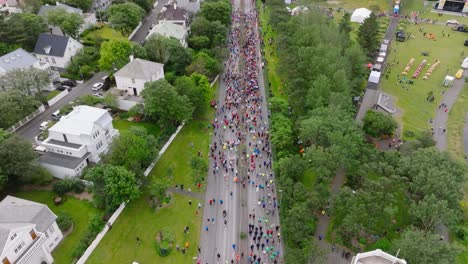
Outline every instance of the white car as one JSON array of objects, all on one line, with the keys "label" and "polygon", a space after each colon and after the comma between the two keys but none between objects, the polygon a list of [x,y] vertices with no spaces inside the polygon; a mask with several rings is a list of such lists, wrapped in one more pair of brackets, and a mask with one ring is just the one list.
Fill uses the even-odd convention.
[{"label": "white car", "polygon": [[101,82],[97,82],[99,83],[95,83],[92,87],[92,90],[95,91],[97,91],[101,89],[101,88],[104,84]]},{"label": "white car", "polygon": [[449,20],[447,20],[446,25],[458,25],[459,23],[457,20],[453,19]]},{"label": "white car", "polygon": [[41,126],[38,128],[42,131],[46,130],[48,127],[49,122],[47,121],[43,122],[39,125]]},{"label": "white car", "polygon": [[93,93],[95,94],[91,94],[94,96],[100,98],[104,98],[104,95],[101,93]]}]

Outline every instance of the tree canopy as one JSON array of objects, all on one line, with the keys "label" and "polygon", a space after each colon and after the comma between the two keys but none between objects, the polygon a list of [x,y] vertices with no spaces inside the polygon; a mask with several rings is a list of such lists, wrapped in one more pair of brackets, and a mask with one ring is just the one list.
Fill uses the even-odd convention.
[{"label": "tree canopy", "polygon": [[369,17],[365,19],[363,23],[360,26],[358,30],[358,42],[363,49],[365,50],[368,57],[372,57],[378,49],[379,45],[379,27],[376,15],[372,12]]},{"label": "tree canopy", "polygon": [[369,110],[365,115],[363,119],[363,130],[369,135],[374,137],[378,137],[386,135],[392,135],[394,131],[397,127],[396,121],[389,115],[379,112],[373,110]]},{"label": "tree canopy", "polygon": [[114,71],[116,68],[117,70],[121,68],[129,62],[129,57],[132,52],[132,43],[127,40],[119,40],[113,39],[115,40],[110,40],[102,43],[100,52],[101,56],[99,60],[99,66],[101,70]]},{"label": "tree canopy", "polygon": [[21,45],[25,49],[31,51],[34,47],[38,37],[40,33],[48,32],[47,24],[44,22],[43,18],[35,14],[29,13],[14,13],[9,16],[7,22],[4,15],[0,15],[0,39],[6,43],[10,44]]},{"label": "tree canopy", "polygon": [[210,21],[218,21],[225,25],[229,25],[230,23],[231,10],[231,6],[229,2],[225,0],[221,0],[217,1],[206,1],[202,3],[200,12],[203,17]]},{"label": "tree canopy", "polygon": [[125,35],[130,34],[142,19],[145,15],[145,11],[138,5],[132,2],[126,2],[121,4],[114,4],[109,7],[108,12],[108,20],[112,26],[116,29],[120,31]]},{"label": "tree canopy", "polygon": [[204,75],[193,73],[190,77],[186,76],[182,76],[176,79],[174,86],[176,90],[179,95],[183,95],[187,97],[194,108],[194,115],[198,115],[204,112],[208,105],[208,101],[209,91],[210,85],[208,79]]},{"label": "tree canopy", "polygon": [[192,59],[192,51],[181,46],[180,42],[175,39],[162,36],[158,35],[154,35],[145,41],[144,48],[146,51],[147,55],[150,60],[164,64],[165,70],[167,72],[174,72],[178,75],[185,74],[185,68],[191,63]]},{"label": "tree canopy", "polygon": [[49,24],[54,25],[60,27],[63,32],[67,35],[72,37],[76,39],[79,35],[79,30],[84,21],[80,14],[74,13],[69,13],[63,8],[58,8],[47,11],[47,20]]},{"label": "tree canopy", "polygon": [[8,128],[28,115],[35,111],[41,103],[33,97],[27,95],[16,89],[15,89],[0,93],[0,128]]}]

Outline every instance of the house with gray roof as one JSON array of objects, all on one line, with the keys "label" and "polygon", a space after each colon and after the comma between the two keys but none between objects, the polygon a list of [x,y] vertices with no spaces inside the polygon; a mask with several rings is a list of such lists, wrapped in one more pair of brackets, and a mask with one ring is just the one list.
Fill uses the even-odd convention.
[{"label": "house with gray roof", "polygon": [[53,90],[54,88],[52,82],[60,78],[58,72],[52,70],[49,63],[39,61],[36,57],[23,49],[21,48],[6,54],[0,57],[0,76],[8,73],[13,70],[23,69],[34,68],[46,71],[49,75],[50,79],[50,84],[44,89],[49,90]]},{"label": "house with gray roof", "polygon": [[51,34],[45,33],[41,33],[38,38],[33,52],[39,60],[41,62],[49,63],[53,68],[63,69],[67,67],[67,66],[75,55],[83,48],[82,44],[70,37]]},{"label": "house with gray roof", "polygon": [[189,13],[185,8],[181,8],[181,7],[177,5],[177,2],[172,2],[174,3],[167,4],[163,7],[160,14],[159,15],[159,23],[163,22],[168,22],[180,25],[188,29],[189,21]]},{"label": "house with gray roof", "polygon": [[51,253],[64,237],[56,222],[57,217],[46,205],[15,197],[11,196],[6,196],[0,203],[0,258],[3,264],[17,263],[18,264],[32,264],[53,263],[54,260]]},{"label": "house with gray roof", "polygon": [[164,65],[162,64],[137,58],[135,60],[131,56],[131,61],[118,71],[114,75],[117,89],[124,91],[130,95],[140,95],[144,88],[145,83],[158,80],[164,78]]},{"label": "house with gray roof", "polygon": [[[83,12],[83,10],[58,2],[56,2],[56,5],[51,5],[47,4],[42,6],[41,7],[38,12],[38,15],[42,17],[46,20],[47,20],[48,13],[50,10],[63,9],[68,13],[75,13],[83,17],[84,22],[82,26],[80,28],[80,33],[84,31],[86,29],[96,24],[97,22],[96,18],[95,13],[89,13]],[[54,25],[49,27],[54,28]]]},{"label": "house with gray roof", "polygon": [[152,28],[148,34],[146,38],[146,39],[150,38],[153,34],[159,35],[170,38],[174,38],[178,40],[181,44],[182,46],[186,48],[188,46],[187,41],[188,34],[188,30],[185,26],[170,22],[166,21],[159,21],[159,23]]}]

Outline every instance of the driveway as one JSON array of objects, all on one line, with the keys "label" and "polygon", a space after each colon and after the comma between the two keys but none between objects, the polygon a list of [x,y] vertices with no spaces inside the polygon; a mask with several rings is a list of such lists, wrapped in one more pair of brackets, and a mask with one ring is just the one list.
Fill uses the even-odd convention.
[{"label": "driveway", "polygon": [[131,41],[139,43],[145,39],[150,29],[151,25],[159,23],[158,22],[157,16],[161,11],[163,7],[163,6],[169,2],[169,0],[159,0],[150,12],[143,20],[142,25],[132,38]]},{"label": "driveway", "polygon": [[102,78],[108,74],[104,72],[100,72],[95,74],[91,79],[82,84],[80,84],[72,89],[72,91],[62,99],[52,106],[47,109],[43,112],[30,121],[25,125],[18,129],[15,133],[33,142],[34,142],[34,137],[38,135],[40,131],[39,128],[40,124],[43,122],[51,119],[51,114],[71,102],[84,95],[89,94],[95,93],[95,91],[92,91],[91,88],[94,83],[101,81]]}]

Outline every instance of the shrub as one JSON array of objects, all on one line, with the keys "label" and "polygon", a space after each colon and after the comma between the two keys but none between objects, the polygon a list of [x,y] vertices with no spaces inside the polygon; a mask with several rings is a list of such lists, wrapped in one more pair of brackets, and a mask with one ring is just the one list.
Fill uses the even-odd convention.
[{"label": "shrub", "polygon": [[61,231],[64,232],[68,230],[72,225],[73,224],[73,220],[71,216],[67,213],[63,212],[60,212],[58,215],[57,219],[57,223]]},{"label": "shrub", "polygon": [[414,137],[415,135],[415,133],[413,131],[409,130],[405,130],[403,134],[405,135],[403,136],[410,137]]},{"label": "shrub", "polygon": [[67,178],[58,182],[53,185],[53,190],[57,195],[62,196],[66,193],[72,191],[76,192],[77,193],[81,193],[84,191],[85,187],[84,183],[81,180],[73,178]]},{"label": "shrub", "polygon": [[89,106],[93,106],[97,104],[102,102],[104,100],[101,98],[99,98],[95,96],[91,95],[87,95],[83,96],[78,99],[80,104],[88,105]]},{"label": "shrub", "polygon": [[373,250],[374,249],[380,249],[384,251],[388,251],[389,250],[391,245],[390,241],[386,238],[382,238],[378,240],[372,245]]},{"label": "shrub", "polygon": [[385,135],[389,135],[393,134],[393,131],[397,128],[397,124],[395,120],[390,116],[380,112],[369,110],[365,115],[363,121],[363,129],[369,136],[377,137]]},{"label": "shrub", "polygon": [[55,193],[59,196],[62,196],[69,191],[70,191],[68,184],[63,180],[54,184],[52,190]]},{"label": "shrub", "polygon": [[156,243],[156,249],[159,255],[162,257],[168,256],[171,252],[173,248],[174,239],[174,235],[169,231],[167,230],[163,230],[158,233],[159,242],[157,238]]}]

